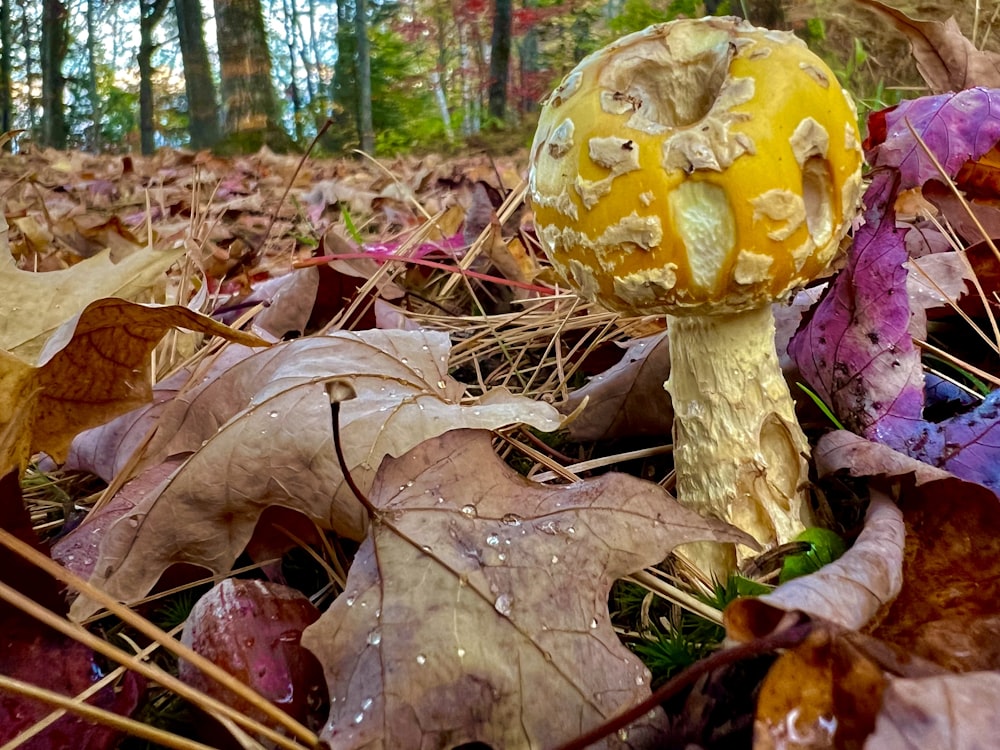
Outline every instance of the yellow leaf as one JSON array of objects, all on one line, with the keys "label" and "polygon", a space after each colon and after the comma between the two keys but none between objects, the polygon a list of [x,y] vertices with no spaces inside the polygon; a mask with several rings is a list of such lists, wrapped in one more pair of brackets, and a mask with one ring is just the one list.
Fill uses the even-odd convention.
[{"label": "yellow leaf", "polygon": [[24,467],[32,452],[45,451],[58,461],[63,459],[73,437],[82,430],[99,425],[148,401],[151,397],[150,354],[163,335],[172,328],[178,327],[218,336],[250,346],[267,346],[266,342],[256,337],[233,329],[181,306],[148,306],[117,299],[103,299],[91,303],[82,312],[63,324],[50,338],[40,353],[36,366],[0,350],[0,476],[16,467]]},{"label": "yellow leaf", "polygon": [[183,255],[183,248],[168,250],[143,249],[115,264],[111,262],[107,249],[69,269],[40,273],[19,270],[9,250],[6,221],[0,215],[0,347],[28,361],[34,361],[52,332],[90,303],[106,297],[131,298],[153,285],[172,264]]}]

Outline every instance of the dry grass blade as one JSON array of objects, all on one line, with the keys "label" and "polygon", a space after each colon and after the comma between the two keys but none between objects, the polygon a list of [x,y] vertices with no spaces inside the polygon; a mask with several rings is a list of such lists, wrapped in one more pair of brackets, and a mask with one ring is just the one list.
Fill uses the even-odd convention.
[{"label": "dry grass blade", "polygon": [[[319,746],[319,739],[314,733],[216,665],[175,640],[144,618],[15,537],[6,530],[0,529],[0,544],[82,594],[99,603],[131,626],[175,655],[189,662],[219,684],[250,703],[270,720],[310,747]],[[214,709],[230,716],[245,727],[247,721],[255,725],[252,731],[258,731],[261,726],[239,713],[220,703]],[[267,734],[282,746],[294,749],[298,745],[268,729]],[[71,637],[83,641],[84,634],[91,635],[79,627]],[[169,687],[175,691],[188,690],[185,684],[177,682]],[[205,702],[208,697],[199,695],[196,700]],[[148,666],[133,659],[142,669]],[[86,644],[98,651],[91,642]],[[98,639],[100,644],[108,645]],[[164,684],[158,676],[157,681]]]},{"label": "dry grass blade", "polygon": [[964,370],[989,383],[1000,388],[1000,377],[987,372],[972,365],[956,357],[948,352],[933,345],[928,342],[917,339],[913,339],[915,345],[932,353],[954,365],[958,368]]},{"label": "dry grass blade", "polygon": [[688,610],[705,619],[720,625],[723,625],[722,612],[702,602],[688,593],[670,584],[648,570],[644,570],[631,575],[627,579],[668,601]]},{"label": "dry grass blade", "polygon": [[[509,192],[497,213],[498,224],[502,226],[513,214],[515,210],[524,200],[527,193],[527,183],[523,181],[517,188]],[[491,239],[492,225],[488,225],[480,234],[458,264],[462,271],[468,270],[479,256],[489,240]],[[442,290],[442,296],[447,296],[458,282],[460,277],[452,277],[445,285]]]},{"label": "dry grass blade", "polygon": [[[572,464],[566,467],[560,467],[562,472],[569,473],[574,476],[580,473],[627,461],[642,459],[673,452],[673,444],[625,452],[580,462]],[[532,476],[533,481],[546,482],[551,481],[564,474],[558,474],[554,471],[549,471]]]},{"label": "dry grass blade", "polygon": [[51,691],[5,676],[0,676],[0,688],[6,691],[35,699],[60,708],[100,724],[112,727],[128,734],[157,743],[162,746],[179,750],[214,750],[211,746],[205,745],[99,708]]}]

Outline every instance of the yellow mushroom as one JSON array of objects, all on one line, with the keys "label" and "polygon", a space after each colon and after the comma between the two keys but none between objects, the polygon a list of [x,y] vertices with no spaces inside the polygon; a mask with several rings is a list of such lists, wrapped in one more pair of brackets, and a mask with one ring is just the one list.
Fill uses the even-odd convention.
[{"label": "yellow mushroom", "polygon": [[[856,212],[861,190],[862,155],[854,105],[829,68],[792,34],[756,28],[737,18],[707,18],[659,24],[625,37],[582,60],[545,102],[531,152],[529,191],[538,237],[556,269],[583,295],[627,314],[667,313],[672,362],[667,388],[673,398],[675,453],[679,500],[737,525],[768,546],[789,541],[812,521],[806,494],[808,444],[797,423],[792,402],[775,355],[772,305],[828,269]],[[735,566],[733,549],[713,546],[688,550],[704,568],[719,574]]]}]

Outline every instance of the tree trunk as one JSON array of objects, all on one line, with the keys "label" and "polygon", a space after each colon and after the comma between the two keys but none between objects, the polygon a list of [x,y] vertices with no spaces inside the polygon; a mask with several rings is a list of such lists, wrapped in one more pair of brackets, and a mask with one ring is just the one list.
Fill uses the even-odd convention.
[{"label": "tree trunk", "polygon": [[372,99],[370,57],[370,47],[368,38],[367,9],[367,0],[356,0],[355,7],[355,29],[357,44],[356,60],[357,80],[357,113],[358,131],[361,150],[370,154],[374,153],[374,130],[372,116]]},{"label": "tree trunk", "polygon": [[[524,114],[538,111],[539,101],[544,92],[539,90],[538,80],[540,68],[539,57],[539,33],[537,25],[532,25],[525,34],[520,45],[519,53],[520,73],[520,87],[519,114]],[[528,0],[525,4],[525,8],[536,8],[538,3],[534,0]]]},{"label": "tree trunk", "polygon": [[[12,128],[13,118],[13,107],[11,85],[11,71],[12,67],[11,56],[11,22],[10,5],[13,0],[0,0],[0,43],[0,132],[7,132]],[[9,143],[5,147],[5,151],[10,149]]]},{"label": "tree trunk", "polygon": [[512,0],[495,0],[491,46],[489,85],[488,114],[498,125],[503,123],[506,116],[512,29]]},{"label": "tree trunk", "polygon": [[88,63],[87,78],[87,86],[89,102],[91,106],[91,115],[92,125],[89,133],[88,144],[91,151],[98,154],[101,150],[102,142],[101,136],[102,106],[98,91],[97,75],[98,55],[98,43],[96,25],[96,0],[87,0],[86,20],[87,34],[87,42],[86,46]]},{"label": "tree trunk", "polygon": [[26,6],[27,0],[20,0],[21,12],[21,35],[24,52],[24,70],[26,107],[28,118],[28,127],[30,132],[37,137],[42,137],[37,128],[36,107],[36,100],[33,94],[36,77],[33,52],[34,46]]},{"label": "tree trunk", "polygon": [[284,151],[290,147],[292,141],[277,125],[277,103],[271,78],[271,60],[260,0],[214,0],[221,79],[221,89],[224,113],[224,128],[227,150],[240,151],[254,151],[266,144]]},{"label": "tree trunk", "polygon": [[152,56],[156,48],[153,39],[153,33],[162,18],[167,6],[168,0],[140,0],[140,46],[138,54],[138,64],[140,75],[140,140],[142,153],[146,155],[152,154],[155,150],[154,95],[152,83]]},{"label": "tree trunk", "polygon": [[190,144],[193,149],[211,148],[220,137],[219,112],[210,61],[204,37],[202,6],[200,0],[174,0],[174,8],[177,20],[179,45],[181,49],[188,109]]},{"label": "tree trunk", "polygon": [[60,0],[44,0],[42,12],[42,39],[41,46],[42,96],[43,115],[40,141],[42,145],[58,149],[65,149],[67,144],[67,129],[63,97],[65,82],[62,72],[62,68],[68,48],[67,10]]}]

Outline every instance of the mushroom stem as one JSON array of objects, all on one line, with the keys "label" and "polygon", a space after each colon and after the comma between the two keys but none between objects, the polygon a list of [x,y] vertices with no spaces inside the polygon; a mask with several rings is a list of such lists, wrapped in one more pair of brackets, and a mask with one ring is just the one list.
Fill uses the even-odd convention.
[{"label": "mushroom stem", "polygon": [[[664,386],[672,397],[674,416],[674,455],[679,502],[704,514],[724,520],[753,535],[765,548],[788,542],[813,522],[807,495],[809,445],[795,417],[794,404],[778,362],[774,344],[775,326],[770,304],[744,312],[700,316],[668,317],[671,358],[671,373]],[[682,551],[701,571],[722,577],[735,569],[738,555],[732,544],[699,543],[685,546]]]}]

